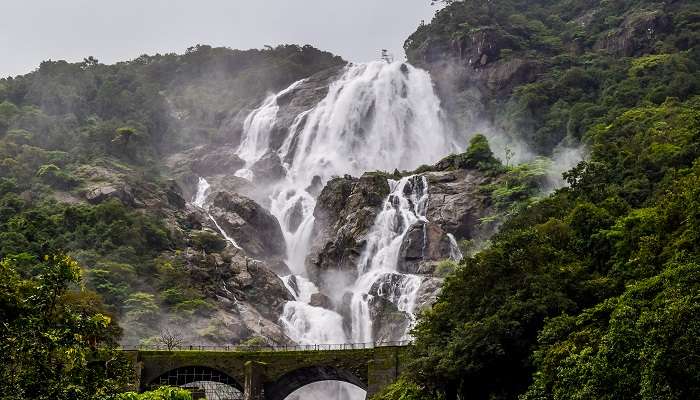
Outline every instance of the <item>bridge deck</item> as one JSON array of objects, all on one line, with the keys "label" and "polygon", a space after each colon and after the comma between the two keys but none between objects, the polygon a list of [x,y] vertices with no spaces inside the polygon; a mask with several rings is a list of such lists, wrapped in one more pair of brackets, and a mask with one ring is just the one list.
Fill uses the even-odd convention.
[{"label": "bridge deck", "polygon": [[253,353],[268,352],[310,351],[332,351],[372,349],[384,347],[401,347],[410,345],[411,341],[394,341],[396,342],[358,343],[332,344],[296,345],[278,345],[274,346],[258,345],[251,346],[247,345],[202,345],[194,344],[170,346],[161,345],[149,346],[123,346],[121,350],[128,351],[214,351],[237,352]]}]

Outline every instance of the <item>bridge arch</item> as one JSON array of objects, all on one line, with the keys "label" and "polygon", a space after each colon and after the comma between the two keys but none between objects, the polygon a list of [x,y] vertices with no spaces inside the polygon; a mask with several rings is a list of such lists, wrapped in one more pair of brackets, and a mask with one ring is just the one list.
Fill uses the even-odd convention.
[{"label": "bridge arch", "polygon": [[243,393],[244,388],[236,379],[225,373],[210,367],[193,365],[191,366],[184,366],[172,369],[151,380],[147,385],[151,387],[164,385],[173,386],[181,386],[197,382],[211,382],[222,383],[231,386]]},{"label": "bridge arch", "polygon": [[298,389],[312,383],[324,381],[338,381],[350,383],[366,391],[367,389],[367,383],[348,370],[329,366],[310,366],[290,371],[274,381],[265,385],[265,400],[283,400],[289,395]]}]

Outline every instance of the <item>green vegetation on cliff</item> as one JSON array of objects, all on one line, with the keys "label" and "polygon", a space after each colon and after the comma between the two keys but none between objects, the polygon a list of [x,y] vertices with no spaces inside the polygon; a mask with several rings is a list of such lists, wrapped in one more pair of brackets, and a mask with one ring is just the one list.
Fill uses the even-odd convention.
[{"label": "green vegetation on cliff", "polygon": [[[161,174],[163,158],[171,152],[198,145],[231,140],[232,130],[222,128],[224,121],[247,108],[255,106],[271,91],[277,91],[297,80],[327,68],[344,64],[342,59],[308,46],[280,46],[272,49],[241,51],[200,45],[189,49],[182,55],[171,54],[146,56],[113,65],[105,65],[90,57],[81,63],[46,61],[30,74],[0,80],[0,258],[19,256],[36,258],[62,250],[77,259],[84,268],[85,283],[103,298],[108,309],[124,324],[136,329],[136,338],[157,333],[155,321],[164,311],[181,319],[210,312],[212,307],[205,293],[207,283],[193,284],[176,251],[186,246],[171,226],[188,223],[179,219],[175,212],[184,208],[184,199]],[[219,246],[222,242],[203,237],[203,233],[191,245],[198,249]]]},{"label": "green vegetation on cliff", "polygon": [[550,150],[563,138],[588,145],[589,158],[564,175],[569,185],[515,213],[492,240],[488,248],[462,261],[447,281],[435,305],[421,316],[415,330],[415,361],[401,385],[411,390],[388,389],[379,399],[467,398],[482,399],[687,399],[700,397],[700,324],[697,317],[700,298],[700,63],[700,8],[696,2],[602,1],[468,1],[450,3],[431,24],[421,27],[407,43],[408,56],[437,71],[439,62],[456,63],[455,47],[468,54],[472,41],[484,39],[486,57],[466,67],[476,71],[494,70],[513,60],[524,60],[536,69],[530,77],[516,77],[501,88],[492,87],[487,109],[494,121],[542,152]]},{"label": "green vegetation on cliff", "polygon": [[700,4],[692,1],[656,1],[544,0],[529,1],[519,0],[466,0],[452,3],[438,12],[431,23],[420,27],[405,43],[409,62],[430,69],[444,93],[447,103],[455,116],[464,118],[465,128],[484,118],[511,136],[529,145],[538,152],[547,153],[564,139],[574,142],[582,140],[589,129],[599,123],[609,123],[630,108],[648,103],[659,105],[670,95],[684,101],[700,91]]}]

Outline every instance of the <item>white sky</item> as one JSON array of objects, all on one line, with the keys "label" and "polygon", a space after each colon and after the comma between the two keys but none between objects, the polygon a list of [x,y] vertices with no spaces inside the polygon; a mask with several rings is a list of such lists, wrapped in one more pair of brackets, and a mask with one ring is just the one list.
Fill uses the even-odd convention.
[{"label": "white sky", "polygon": [[399,58],[403,57],[402,43],[423,19],[428,23],[437,9],[426,0],[127,0],[0,0],[0,76],[23,74],[35,69],[40,62],[47,59],[77,61],[91,55],[106,63],[132,59],[144,53],[184,52],[187,47],[198,44],[244,49],[283,44],[308,44],[335,53],[350,61],[365,61],[378,58],[381,48],[388,48]]}]

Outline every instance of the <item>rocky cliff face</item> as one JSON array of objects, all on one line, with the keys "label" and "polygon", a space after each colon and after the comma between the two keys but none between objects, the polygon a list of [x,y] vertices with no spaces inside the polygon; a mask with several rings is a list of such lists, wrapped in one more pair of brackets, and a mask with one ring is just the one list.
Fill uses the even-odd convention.
[{"label": "rocky cliff face", "polygon": [[[438,12],[431,23],[420,27],[405,43],[408,59],[413,64],[428,70],[435,81],[444,104],[457,125],[462,130],[497,130],[515,140],[533,145],[535,151],[548,155],[566,136],[566,132],[547,131],[548,139],[538,139],[541,143],[537,143],[530,137],[548,126],[537,117],[528,114],[539,110],[523,110],[522,104],[532,102],[539,104],[555,97],[542,91],[529,93],[521,99],[522,88],[546,80],[554,81],[570,69],[594,69],[594,58],[602,64],[616,63],[625,58],[662,52],[660,44],[674,42],[684,45],[673,35],[684,36],[672,23],[673,17],[689,6],[684,2],[615,2],[591,1],[573,8],[570,2],[534,2],[518,0],[496,3],[466,0],[450,4]],[[586,92],[562,100],[568,102],[583,95],[581,101],[592,101],[586,96],[596,89],[590,86]],[[567,118],[560,109],[555,118]],[[541,7],[548,8],[548,13],[541,13]],[[545,113],[541,106],[538,113]],[[548,107],[557,102],[555,98]]]},{"label": "rocky cliff face", "polygon": [[237,194],[220,191],[210,196],[208,203],[210,215],[216,220],[221,228],[251,257],[266,260],[282,262],[286,255],[286,251],[284,239],[279,222],[270,212],[252,200]]},{"label": "rocky cliff face", "polygon": [[385,198],[389,193],[389,186],[385,175],[376,173],[367,173],[359,178],[348,176],[332,179],[321,191],[314,213],[315,218],[313,246],[307,260],[307,269],[317,283],[322,283],[321,275],[329,271],[342,271],[351,275],[353,279],[357,277],[357,265],[365,243],[365,235],[372,226],[382,204]]},{"label": "rocky cliff face", "polygon": [[[492,233],[492,227],[479,221],[495,212],[490,198],[482,187],[499,182],[503,179],[498,172],[480,170],[476,168],[455,168],[451,162],[444,161],[424,172],[416,173],[404,188],[406,197],[415,192],[421,193],[427,190],[427,200],[423,211],[425,218],[419,219],[410,226],[401,240],[395,273],[386,273],[373,282],[368,291],[370,317],[372,321],[372,338],[383,341],[400,340],[413,318],[407,307],[417,311],[432,303],[441,285],[442,279],[436,268],[441,261],[462,257],[455,243],[461,240],[481,239]],[[359,265],[367,250],[368,237],[387,198],[391,201],[389,179],[399,179],[401,175],[390,175],[379,173],[367,173],[358,178],[348,176],[332,179],[322,190],[314,213],[315,219],[312,251],[306,261],[310,277],[323,293],[337,302],[331,306],[343,316],[346,330],[350,330],[352,294],[348,292],[338,301],[337,279],[355,281],[361,272]],[[403,295],[416,284],[415,306],[401,305]]]}]

